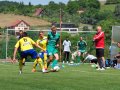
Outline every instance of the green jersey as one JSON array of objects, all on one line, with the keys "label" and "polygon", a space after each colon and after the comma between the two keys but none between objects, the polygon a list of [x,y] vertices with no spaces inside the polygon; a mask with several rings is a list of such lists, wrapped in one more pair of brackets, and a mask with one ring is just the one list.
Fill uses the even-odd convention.
[{"label": "green jersey", "polygon": [[58,43],[60,36],[60,34],[56,32],[56,34],[54,34],[51,32],[49,32],[48,35],[48,44],[47,45],[48,55],[52,55],[58,52],[58,50],[56,48],[56,44]]},{"label": "green jersey", "polygon": [[49,32],[48,35],[48,44],[46,45],[53,47],[55,47],[59,40],[60,36],[60,34],[56,32],[56,34],[54,34],[51,32]]},{"label": "green jersey", "polygon": [[85,42],[87,41],[81,40],[83,41],[78,41],[78,50],[86,50],[87,43]]}]

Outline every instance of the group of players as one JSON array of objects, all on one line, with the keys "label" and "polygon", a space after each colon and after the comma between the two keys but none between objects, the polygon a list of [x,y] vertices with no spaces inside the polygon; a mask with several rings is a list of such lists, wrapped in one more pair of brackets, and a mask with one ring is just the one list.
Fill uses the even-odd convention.
[{"label": "group of players", "polygon": [[[19,68],[19,73],[21,74],[23,70],[23,66],[25,61],[23,60],[27,59],[27,56],[31,56],[34,60],[34,62],[32,72],[35,72],[36,71],[36,67],[38,63],[39,65],[42,70],[42,72],[48,72],[48,70],[47,70],[49,65],[51,62],[52,61],[51,67],[51,71],[54,71],[54,67],[58,64],[58,61],[59,57],[57,47],[59,47],[59,43],[58,43],[60,38],[60,34],[56,32],[57,28],[54,26],[52,26],[51,29],[50,33],[49,31],[47,38],[45,35],[44,37],[44,32],[42,31],[39,32],[39,40],[38,38],[37,42],[34,42],[29,36],[28,37],[26,32],[23,32],[19,38],[19,39],[16,44],[14,49],[13,58],[13,62],[17,61],[16,60],[16,54],[18,50],[20,53]],[[33,47],[34,46],[35,46],[39,48],[40,50],[40,51],[38,54]]]}]

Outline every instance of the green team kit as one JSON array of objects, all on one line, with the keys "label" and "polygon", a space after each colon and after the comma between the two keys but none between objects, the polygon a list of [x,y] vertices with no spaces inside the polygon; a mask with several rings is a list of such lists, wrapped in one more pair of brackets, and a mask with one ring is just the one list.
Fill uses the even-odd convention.
[{"label": "green team kit", "polygon": [[83,39],[82,41],[78,41],[78,50],[82,53],[86,52],[86,48],[87,44]]},{"label": "green team kit", "polygon": [[56,47],[57,42],[58,43],[60,36],[60,34],[56,32],[56,34],[54,34],[51,32],[49,32],[48,35],[48,44],[47,45],[48,55],[53,55],[58,52],[57,48]]}]

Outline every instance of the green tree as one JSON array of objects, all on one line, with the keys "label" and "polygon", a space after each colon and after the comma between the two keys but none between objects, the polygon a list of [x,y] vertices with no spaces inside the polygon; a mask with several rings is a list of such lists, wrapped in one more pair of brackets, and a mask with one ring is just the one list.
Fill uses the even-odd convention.
[{"label": "green tree", "polygon": [[69,1],[67,5],[67,9],[68,13],[72,15],[77,13],[77,12],[79,9],[79,5],[77,1]]},{"label": "green tree", "polygon": [[120,4],[116,5],[114,13],[116,17],[120,17]]}]

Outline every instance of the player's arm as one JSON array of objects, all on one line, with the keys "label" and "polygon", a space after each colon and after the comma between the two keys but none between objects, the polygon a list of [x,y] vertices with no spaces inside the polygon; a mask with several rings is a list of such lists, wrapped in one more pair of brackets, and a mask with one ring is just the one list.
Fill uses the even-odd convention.
[{"label": "player's arm", "polygon": [[31,43],[35,46],[43,50],[44,52],[45,50],[43,48],[36,43],[31,39]]},{"label": "player's arm", "polygon": [[15,46],[13,54],[13,62],[16,61],[16,55],[19,45],[20,47],[20,42],[18,41]]},{"label": "player's arm", "polygon": [[95,35],[93,39],[95,41],[99,39],[104,36],[104,32],[102,32],[98,35]]}]

